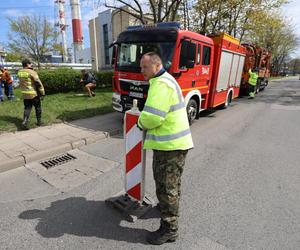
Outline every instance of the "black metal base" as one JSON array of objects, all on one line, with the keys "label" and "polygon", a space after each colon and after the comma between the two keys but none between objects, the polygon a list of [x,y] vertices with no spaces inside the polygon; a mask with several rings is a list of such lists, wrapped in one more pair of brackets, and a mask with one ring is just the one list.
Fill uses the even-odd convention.
[{"label": "black metal base", "polygon": [[145,196],[145,197],[142,202],[136,201],[126,194],[122,194],[105,200],[105,203],[110,207],[115,209],[120,212],[122,216],[124,216],[126,220],[130,222],[134,222],[149,211],[154,205],[154,201],[148,196]]}]

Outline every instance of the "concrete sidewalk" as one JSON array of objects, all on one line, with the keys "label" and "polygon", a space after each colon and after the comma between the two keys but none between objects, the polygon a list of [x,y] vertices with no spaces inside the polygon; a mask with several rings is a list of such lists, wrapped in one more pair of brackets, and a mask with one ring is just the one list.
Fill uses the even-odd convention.
[{"label": "concrete sidewalk", "polygon": [[37,128],[26,131],[19,131],[12,133],[5,133],[0,135],[0,172],[2,172],[22,166],[27,163],[47,158],[82,146],[87,145],[108,137],[109,135],[120,133],[122,130],[122,119],[123,115],[118,113],[112,113],[104,115],[98,116],[90,118],[79,120],[69,123],[61,123]]}]

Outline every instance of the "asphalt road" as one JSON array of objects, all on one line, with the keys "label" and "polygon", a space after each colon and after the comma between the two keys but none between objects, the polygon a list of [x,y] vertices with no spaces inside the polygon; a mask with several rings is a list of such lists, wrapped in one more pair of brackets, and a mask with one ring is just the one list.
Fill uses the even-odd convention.
[{"label": "asphalt road", "polygon": [[[216,249],[300,249],[300,108],[300,81],[294,77],[283,81],[273,82],[253,100],[242,98],[234,101],[228,109],[204,113],[201,118],[192,125],[192,132],[195,148],[189,152],[183,176],[180,225],[180,239],[175,243],[164,245],[158,249],[201,249],[205,250]],[[160,222],[155,208],[135,223],[124,221],[120,215],[104,204],[105,200],[121,191],[123,187],[123,159],[124,149],[122,136],[116,136],[80,149],[87,155],[94,157],[92,161],[111,162],[110,169],[101,172],[80,185],[73,180],[69,181],[73,186],[64,191],[53,184],[41,180],[40,176],[29,168],[21,168],[0,174],[0,249],[153,249],[159,248],[148,245],[145,240],[146,231],[156,230]],[[154,198],[154,187],[151,169],[151,151],[147,155],[146,186],[147,193]]]}]

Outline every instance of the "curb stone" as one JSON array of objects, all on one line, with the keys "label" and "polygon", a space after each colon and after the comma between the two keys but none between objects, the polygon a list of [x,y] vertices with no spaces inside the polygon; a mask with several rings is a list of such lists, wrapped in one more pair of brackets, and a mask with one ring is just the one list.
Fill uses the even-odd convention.
[{"label": "curb stone", "polygon": [[[51,148],[34,152],[32,153],[20,155],[16,157],[9,159],[6,160],[0,163],[0,173],[20,167],[26,164],[31,162],[40,160],[60,154],[76,148],[79,148],[86,145],[91,144],[106,138],[110,137],[111,133],[106,132],[102,132],[102,133],[97,134],[71,142],[68,142],[64,144]],[[115,132],[114,130],[112,134],[116,134],[116,130]]]},{"label": "curb stone", "polygon": [[19,167],[25,164],[25,159],[24,157],[20,155],[21,156],[16,156],[15,158],[6,160],[1,162],[0,165],[0,173],[3,172],[14,169],[15,168]]}]

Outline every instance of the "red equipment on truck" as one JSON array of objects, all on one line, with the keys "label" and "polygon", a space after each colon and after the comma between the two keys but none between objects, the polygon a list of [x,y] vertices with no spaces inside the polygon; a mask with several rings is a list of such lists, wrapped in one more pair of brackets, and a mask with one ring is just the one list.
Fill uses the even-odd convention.
[{"label": "red equipment on truck", "polygon": [[238,40],[226,34],[221,34],[209,37],[190,31],[180,29],[179,24],[174,22],[170,23],[159,23],[152,26],[133,26],[122,32],[114,44],[115,56],[115,64],[113,80],[113,108],[119,112],[123,112],[131,108],[133,99],[138,99],[140,111],[143,107],[147,96],[147,91],[149,87],[148,82],[144,80],[139,67],[141,56],[150,51],[156,52],[161,56],[164,68],[175,77],[183,93],[190,123],[195,119],[199,117],[199,113],[203,110],[216,107],[222,105],[225,109],[234,98],[238,97],[246,51]]},{"label": "red equipment on truck", "polygon": [[254,45],[246,44],[242,44],[246,49],[246,58],[244,67],[243,72],[240,93],[240,95],[248,95],[249,89],[248,78],[249,80],[249,69],[252,69],[252,71],[257,70],[258,72],[258,78],[256,88],[256,93],[262,90],[268,85],[268,81],[270,76],[271,60],[271,52],[267,49],[259,47]]}]

